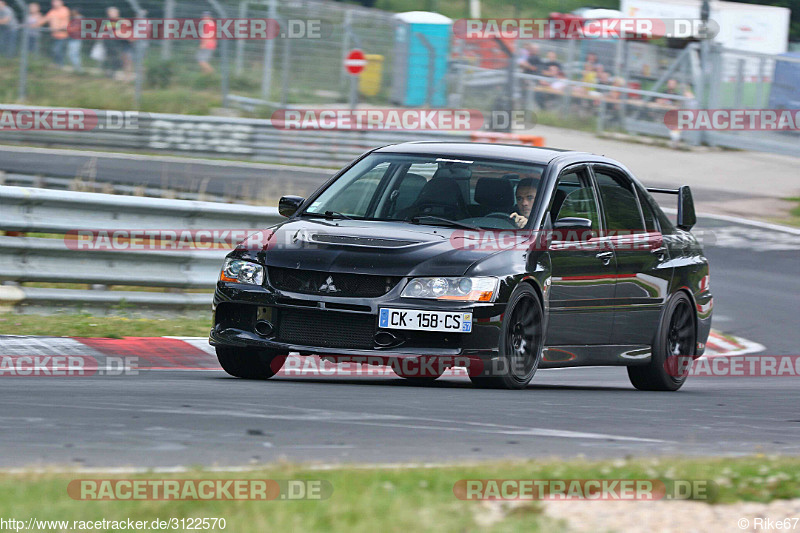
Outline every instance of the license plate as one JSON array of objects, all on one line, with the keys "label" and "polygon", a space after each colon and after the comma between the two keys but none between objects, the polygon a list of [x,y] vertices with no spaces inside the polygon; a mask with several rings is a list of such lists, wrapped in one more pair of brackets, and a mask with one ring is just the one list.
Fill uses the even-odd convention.
[{"label": "license plate", "polygon": [[401,309],[381,308],[379,314],[379,328],[428,331],[463,333],[470,333],[472,326],[472,313],[415,310],[407,309]]}]

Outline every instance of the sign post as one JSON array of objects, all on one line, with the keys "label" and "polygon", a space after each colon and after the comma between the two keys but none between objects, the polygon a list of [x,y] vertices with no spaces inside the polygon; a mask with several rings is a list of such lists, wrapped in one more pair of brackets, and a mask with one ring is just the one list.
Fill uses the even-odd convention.
[{"label": "sign post", "polygon": [[361,73],[364,69],[366,65],[366,58],[362,50],[358,49],[353,49],[346,57],[344,63],[344,67],[347,73],[351,76],[349,102],[352,111],[356,108],[358,101],[358,80]]}]

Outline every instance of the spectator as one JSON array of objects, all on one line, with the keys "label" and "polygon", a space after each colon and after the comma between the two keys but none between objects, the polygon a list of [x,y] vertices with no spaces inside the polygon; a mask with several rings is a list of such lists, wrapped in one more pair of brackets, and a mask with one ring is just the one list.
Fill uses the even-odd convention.
[{"label": "spectator", "polygon": [[[600,70],[597,74],[597,80],[594,82],[600,85],[609,86],[612,84],[609,73],[604,70]],[[600,97],[609,90],[605,88],[591,88],[588,92],[589,95],[593,97]]]},{"label": "spectator", "polygon": [[562,64],[558,60],[556,51],[549,51],[546,56],[544,63],[544,68],[546,69],[552,66],[556,66],[559,70],[563,70]]},{"label": "spectator", "polygon": [[597,64],[597,55],[594,53],[588,53],[584,64],[584,69],[587,65],[596,66]]},{"label": "spectator", "polygon": [[539,56],[540,50],[539,45],[535,43],[530,43],[523,48],[523,52],[518,61],[518,65],[523,73],[528,74],[539,74],[542,69],[542,61]]},{"label": "spectator", "polygon": [[114,38],[107,39],[105,42],[105,50],[106,54],[105,61],[105,71],[107,76],[114,78],[122,70],[123,64],[123,54],[124,42],[120,39],[116,38],[116,30],[121,19],[119,9],[113,6],[111,6],[106,9],[107,20],[105,21],[103,30],[108,31],[109,28],[115,34]]},{"label": "spectator", "polygon": [[614,89],[610,91],[608,95],[609,99],[618,100],[622,99],[622,92],[618,89],[625,86],[625,80],[621,77],[615,77],[612,82],[612,86]]},{"label": "spectator", "polygon": [[[75,71],[79,73],[82,72],[81,57],[82,40],[77,38],[69,38],[67,45],[67,55],[70,62]],[[78,21],[79,24],[79,19],[83,18],[78,9],[71,9],[71,21]]]},{"label": "spectator", "polygon": [[[669,95],[679,95],[680,92],[678,86],[678,82],[673,77],[667,81],[666,89],[662,92]],[[658,98],[655,103],[662,105],[676,105],[677,101],[673,99],[667,98]]]},{"label": "spectator", "polygon": [[589,64],[588,62],[584,65],[584,69],[583,71],[581,80],[585,83],[597,83],[597,74],[596,70],[597,65],[593,64]]},{"label": "spectator", "polygon": [[39,53],[40,35],[39,22],[42,18],[42,14],[40,10],[40,4],[33,2],[28,5],[28,13],[25,20],[25,24],[28,29],[28,42],[27,44],[29,52],[35,53]]},{"label": "spectator", "polygon": [[7,57],[13,57],[16,52],[16,45],[18,25],[18,21],[13,10],[4,0],[0,0],[0,54]]},{"label": "spectator", "polygon": [[57,65],[63,66],[68,34],[67,30],[70,18],[70,10],[64,5],[63,0],[52,0],[51,8],[45,16],[37,23],[37,27],[49,24],[51,32],[52,42],[52,51],[53,59]]},{"label": "spectator", "polygon": [[516,201],[516,207],[515,212],[511,213],[510,217],[518,228],[523,228],[527,225],[536,195],[536,187],[532,178],[523,178],[517,186],[515,195]]},{"label": "spectator", "polygon": [[551,82],[550,87],[555,90],[562,92],[567,89],[569,85],[565,73],[555,66],[551,66],[552,70],[557,81]]},{"label": "spectator", "polygon": [[205,74],[212,74],[215,69],[211,66],[210,61],[217,46],[216,29],[216,25],[209,11],[204,11],[202,18],[203,22],[201,26],[200,45],[197,54],[197,62]]}]

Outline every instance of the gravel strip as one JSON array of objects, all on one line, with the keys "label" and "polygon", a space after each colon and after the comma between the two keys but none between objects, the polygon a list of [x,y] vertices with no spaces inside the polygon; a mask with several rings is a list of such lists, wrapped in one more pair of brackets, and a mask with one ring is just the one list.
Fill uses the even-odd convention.
[{"label": "gravel strip", "polygon": [[[577,533],[626,532],[644,532],[695,533],[740,531],[753,532],[800,531],[800,515],[800,499],[788,500],[776,500],[769,503],[742,502],[734,504],[711,505],[695,501],[589,501],[571,502],[549,501],[541,502],[546,516],[556,520],[564,520],[568,527],[568,531]],[[789,526],[784,530],[783,525]]]}]

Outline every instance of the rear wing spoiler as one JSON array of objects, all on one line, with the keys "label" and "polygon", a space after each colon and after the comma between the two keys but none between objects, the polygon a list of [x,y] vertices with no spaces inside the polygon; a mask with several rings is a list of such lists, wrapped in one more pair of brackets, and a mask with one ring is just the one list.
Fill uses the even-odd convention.
[{"label": "rear wing spoiler", "polygon": [[696,217],[691,190],[689,186],[684,185],[677,189],[655,188],[647,188],[647,192],[654,193],[673,194],[678,196],[677,217],[677,226],[681,229],[688,231],[696,224]]}]

